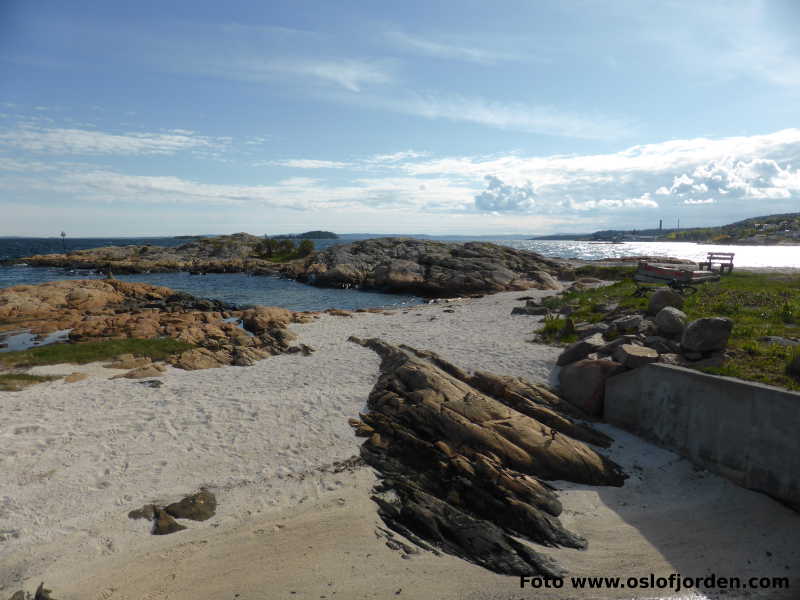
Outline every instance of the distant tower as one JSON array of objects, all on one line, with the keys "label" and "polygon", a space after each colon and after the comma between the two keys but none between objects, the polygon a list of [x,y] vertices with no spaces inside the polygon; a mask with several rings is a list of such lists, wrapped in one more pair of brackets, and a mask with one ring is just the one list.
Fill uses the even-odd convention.
[{"label": "distant tower", "polygon": [[662,227],[663,221],[661,218],[659,221],[659,232],[663,231],[662,230]]},{"label": "distant tower", "polygon": [[66,234],[63,230],[60,234],[62,241],[62,245],[63,253],[66,254],[66,247],[65,242]]}]

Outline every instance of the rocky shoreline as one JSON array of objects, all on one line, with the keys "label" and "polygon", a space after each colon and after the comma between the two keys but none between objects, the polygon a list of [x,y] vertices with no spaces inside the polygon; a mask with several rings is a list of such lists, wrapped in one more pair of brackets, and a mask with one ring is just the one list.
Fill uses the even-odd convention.
[{"label": "rocky shoreline", "polygon": [[[165,287],[108,279],[104,280],[72,280],[10,287],[0,290],[0,333],[25,331],[39,337],[58,331],[68,331],[68,342],[80,342],[125,339],[147,339],[170,338],[186,344],[189,349],[169,357],[166,362],[178,368],[190,370],[218,367],[226,365],[248,366],[268,356],[294,351],[306,353],[302,347],[289,345],[296,338],[286,327],[291,323],[306,322],[315,318],[311,313],[299,313],[276,307],[258,307],[242,309],[219,301],[197,298]],[[125,357],[118,368],[132,369],[126,376],[133,378],[160,376],[159,369],[143,358]]]},{"label": "rocky shoreline", "polygon": [[98,248],[62,254],[36,255],[10,261],[36,267],[52,267],[76,270],[87,269],[120,274],[173,272],[184,271],[196,274],[215,273],[239,273],[280,276],[322,287],[357,288],[410,293],[429,297],[528,289],[558,289],[556,278],[567,263],[556,259],[549,259],[535,253],[484,242],[451,243],[405,238],[378,238],[334,246],[302,258],[277,263],[264,257],[259,250],[262,239],[247,233],[195,241],[173,248],[137,245]]}]

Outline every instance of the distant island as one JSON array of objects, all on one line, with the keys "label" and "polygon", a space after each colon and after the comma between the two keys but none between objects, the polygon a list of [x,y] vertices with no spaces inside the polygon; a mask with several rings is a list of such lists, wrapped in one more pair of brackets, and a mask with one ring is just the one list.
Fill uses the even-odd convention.
[{"label": "distant island", "polygon": [[339,236],[335,232],[315,230],[303,233],[295,234],[282,234],[271,236],[274,239],[339,239]]},{"label": "distant island", "polygon": [[604,230],[586,234],[560,234],[532,237],[531,240],[563,240],[609,242],[642,241],[668,241],[693,242],[714,244],[767,245],[800,245],[800,212],[754,217],[721,226],[710,227],[650,229],[634,230]]}]

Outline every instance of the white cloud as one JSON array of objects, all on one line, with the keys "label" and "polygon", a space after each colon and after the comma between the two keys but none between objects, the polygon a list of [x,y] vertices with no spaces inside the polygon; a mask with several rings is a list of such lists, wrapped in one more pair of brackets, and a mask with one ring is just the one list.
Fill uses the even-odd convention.
[{"label": "white cloud", "polygon": [[367,163],[395,163],[411,159],[422,158],[428,156],[428,153],[424,152],[418,152],[411,150],[403,151],[392,153],[374,155],[366,160]]},{"label": "white cloud", "polygon": [[635,129],[633,124],[624,120],[595,115],[568,113],[552,106],[500,102],[481,98],[458,96],[444,96],[429,94],[409,94],[400,96],[363,98],[361,102],[366,105],[430,119],[442,119],[476,124],[501,129],[587,139],[615,139],[629,136]]},{"label": "white cloud", "polygon": [[485,65],[492,65],[502,61],[517,60],[516,55],[477,47],[474,43],[453,43],[445,41],[427,39],[423,37],[412,35],[397,31],[393,31],[386,34],[386,39],[398,47],[417,53],[441,59],[455,59]]},{"label": "white cloud", "polygon": [[365,84],[384,84],[393,80],[390,74],[380,65],[375,63],[349,59],[331,60],[301,59],[279,59],[265,62],[264,65],[267,70],[312,77],[324,81],[335,83],[352,92],[359,92]]},{"label": "white cloud", "polygon": [[[386,84],[392,82],[394,78],[386,64],[380,62],[341,58],[324,59],[283,57],[264,58],[256,57],[237,57],[225,59],[216,57],[191,63],[191,70],[223,78],[256,83],[275,81],[284,75],[325,84],[333,84],[350,92],[359,92],[368,84]],[[190,67],[180,66],[181,69]]]},{"label": "white cloud", "polygon": [[287,159],[289,160],[273,161],[269,161],[265,163],[258,163],[274,166],[280,166],[292,168],[307,169],[338,169],[350,167],[351,163],[339,161],[320,160],[312,159]]},{"label": "white cloud", "polygon": [[475,206],[479,211],[494,212],[526,212],[536,207],[536,194],[530,182],[520,186],[507,185],[497,177],[486,175],[487,186],[486,190],[475,196]]},{"label": "white cloud", "polygon": [[167,155],[186,150],[209,150],[223,147],[229,141],[222,138],[215,139],[193,135],[189,132],[179,133],[133,133],[117,134],[79,129],[57,128],[44,128],[29,126],[20,126],[15,129],[0,132],[0,145],[36,153],[55,154],[112,154],[141,155],[154,154]]}]

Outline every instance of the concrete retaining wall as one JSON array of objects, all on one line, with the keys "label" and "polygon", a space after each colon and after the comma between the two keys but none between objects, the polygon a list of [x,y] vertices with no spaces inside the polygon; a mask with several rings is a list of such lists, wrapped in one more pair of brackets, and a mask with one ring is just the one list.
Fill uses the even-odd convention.
[{"label": "concrete retaining wall", "polygon": [[692,461],[745,487],[764,492],[800,510],[800,394],[764,385],[711,375],[676,366],[653,364],[610,378],[606,384],[604,416],[607,421],[678,452]]}]

